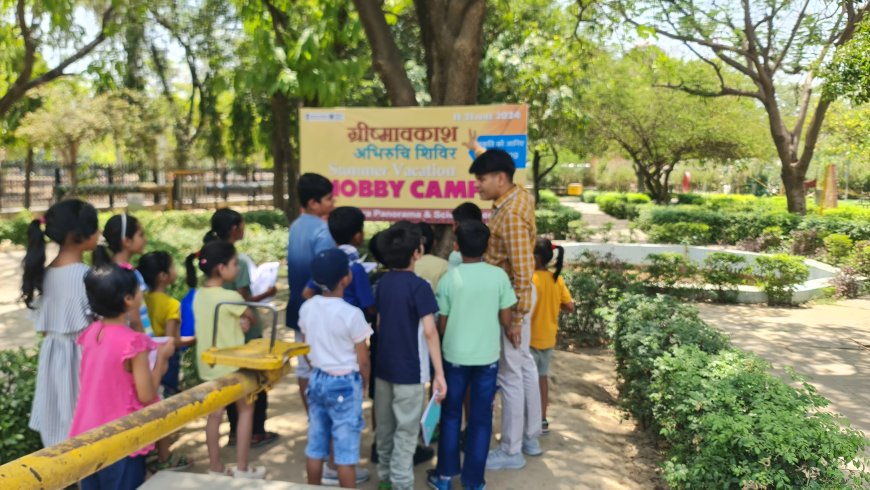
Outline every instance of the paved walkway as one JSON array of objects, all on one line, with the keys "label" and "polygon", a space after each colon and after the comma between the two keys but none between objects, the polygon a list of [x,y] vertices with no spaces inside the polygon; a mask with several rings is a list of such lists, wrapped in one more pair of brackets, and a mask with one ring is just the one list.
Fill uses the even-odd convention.
[{"label": "paved walkway", "polygon": [[[621,242],[646,243],[647,237],[645,233],[638,229],[631,229],[629,225],[630,221],[617,219],[607,214],[600,210],[597,204],[593,203],[587,203],[579,201],[575,198],[563,198],[559,201],[564,205],[580,211],[582,215],[582,220],[589,228],[592,233],[589,241],[606,241]],[[611,223],[612,228],[608,235],[607,240],[603,240],[605,232],[604,227]]]},{"label": "paved walkway", "polygon": [[774,308],[756,305],[724,305],[702,304],[698,306],[705,321],[729,334],[735,345],[757,354],[771,362],[779,374],[785,374],[783,368],[791,366],[800,374],[808,377],[810,382],[820,393],[831,401],[830,410],[844,414],[853,425],[870,435],[870,365],[870,299],[865,298],[794,308]]}]

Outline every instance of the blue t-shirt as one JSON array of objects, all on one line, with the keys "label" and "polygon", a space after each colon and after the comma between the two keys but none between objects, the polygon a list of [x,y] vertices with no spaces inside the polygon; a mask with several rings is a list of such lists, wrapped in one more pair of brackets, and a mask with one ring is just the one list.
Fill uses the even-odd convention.
[{"label": "blue t-shirt", "polygon": [[[365,310],[374,304],[374,299],[371,284],[367,273],[363,265],[359,262],[360,258],[357,249],[350,245],[341,245],[339,248],[343,250],[348,256],[350,262],[349,266],[352,273],[352,282],[344,289],[343,299],[348,303],[362,310]],[[317,284],[311,279],[306,286],[319,293]]]},{"label": "blue t-shirt", "polygon": [[180,306],[180,336],[195,336],[195,323],[193,311],[193,302],[196,292],[196,288],[190,289],[182,300]]},{"label": "blue t-shirt", "polygon": [[389,271],[379,280],[375,298],[375,303],[379,312],[378,337],[375,355],[375,376],[387,382],[398,384],[419,384],[427,382],[430,374],[428,349],[424,338],[421,318],[438,312],[438,305],[429,283],[411,271]]},{"label": "blue t-shirt", "polygon": [[290,295],[287,310],[287,326],[298,330],[298,323],[299,309],[303,302],[302,293],[310,278],[310,265],[315,256],[319,252],[336,246],[325,221],[315,216],[303,213],[290,225],[287,256],[288,266],[288,279],[290,290]]}]

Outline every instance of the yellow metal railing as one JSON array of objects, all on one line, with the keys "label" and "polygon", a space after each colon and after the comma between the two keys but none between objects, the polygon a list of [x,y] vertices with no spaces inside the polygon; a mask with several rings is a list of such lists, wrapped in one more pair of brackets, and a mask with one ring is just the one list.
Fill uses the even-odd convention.
[{"label": "yellow metal railing", "polygon": [[[261,391],[269,389],[291,370],[289,357],[308,354],[308,345],[276,341],[274,321],[271,342],[251,341],[248,349],[210,350],[202,355],[208,363],[234,365],[243,369],[215,380],[204,383],[134,413],[52,446],[30,454],[0,466],[0,489],[62,489],[122,459],[146,446],[174,432],[190,422],[207,415],[245,397],[251,398]],[[262,370],[245,369],[251,364],[269,367]],[[269,362],[265,364],[256,356],[257,352]],[[263,307],[258,304],[249,304],[255,307]],[[246,358],[241,361],[233,356]]]}]

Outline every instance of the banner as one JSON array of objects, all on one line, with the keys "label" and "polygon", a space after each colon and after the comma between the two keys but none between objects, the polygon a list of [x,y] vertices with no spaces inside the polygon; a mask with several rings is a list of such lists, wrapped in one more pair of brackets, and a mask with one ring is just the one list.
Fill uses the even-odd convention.
[{"label": "banner", "polygon": [[451,210],[462,202],[473,201],[486,211],[492,204],[480,200],[477,194],[475,177],[468,171],[474,157],[468,146],[474,138],[484,148],[501,148],[512,155],[518,168],[513,181],[524,184],[528,144],[527,135],[527,107],[523,105],[496,105],[488,106],[300,109],[301,171],[319,173],[333,181],[337,204],[362,208],[369,220],[390,221],[406,220],[439,223],[452,222]]}]

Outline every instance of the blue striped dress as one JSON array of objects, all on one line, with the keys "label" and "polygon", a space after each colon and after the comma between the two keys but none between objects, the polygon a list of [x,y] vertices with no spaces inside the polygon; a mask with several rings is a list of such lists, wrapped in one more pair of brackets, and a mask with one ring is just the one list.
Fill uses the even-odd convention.
[{"label": "blue striped dress", "polygon": [[44,447],[54,445],[67,439],[79,391],[79,372],[82,352],[76,342],[78,335],[90,324],[91,316],[84,284],[84,277],[90,268],[80,262],[63,266],[46,268],[43,289],[35,315],[35,325],[37,333],[43,333],[44,337],[39,354],[36,388],[29,424],[30,428],[40,433]]}]

